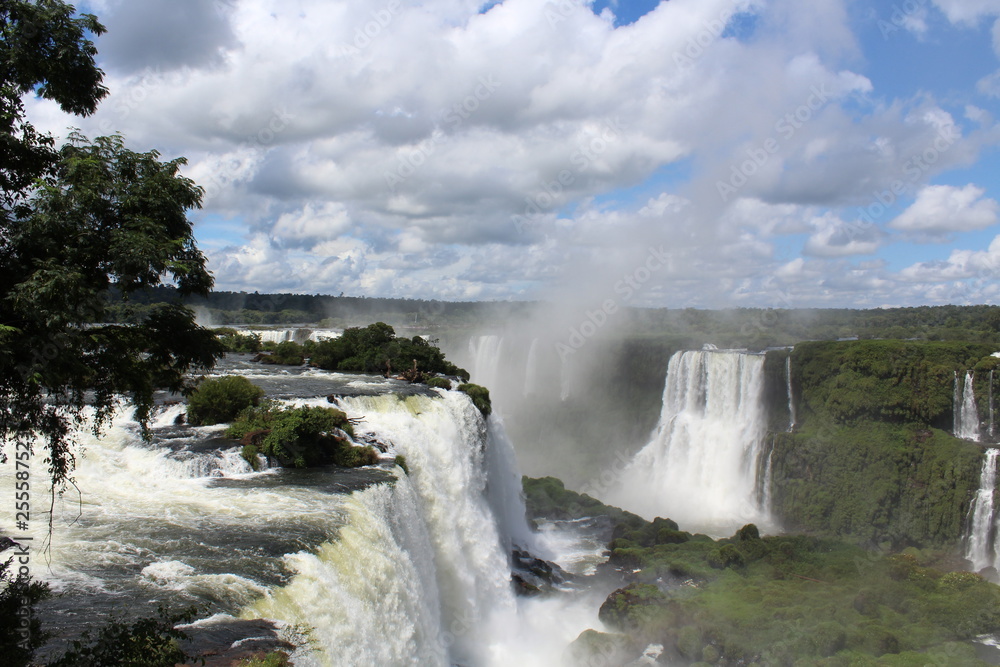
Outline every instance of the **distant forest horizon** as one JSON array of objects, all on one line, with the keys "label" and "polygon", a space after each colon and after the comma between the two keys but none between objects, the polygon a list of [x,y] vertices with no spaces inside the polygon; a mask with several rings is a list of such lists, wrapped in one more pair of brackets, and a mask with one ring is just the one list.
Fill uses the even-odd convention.
[{"label": "distant forest horizon", "polygon": [[[558,315],[551,314],[552,304],[542,301],[445,301],[422,299],[310,294],[214,291],[207,296],[181,297],[174,287],[157,287],[133,294],[125,301],[112,293],[107,313],[112,322],[140,322],[154,304],[180,301],[197,311],[202,322],[214,326],[239,325],[281,326],[286,325],[307,325],[335,328],[366,325],[379,320],[400,328],[434,331],[502,332],[517,328],[542,328],[558,337],[585,323],[593,308],[562,309]],[[1000,344],[1000,306],[982,304],[921,306],[863,309],[829,308],[746,308],[719,309],[623,307],[610,317],[619,336],[683,336],[698,341],[759,347],[787,345],[804,340],[848,338],[888,338],[934,340],[962,340]]]}]

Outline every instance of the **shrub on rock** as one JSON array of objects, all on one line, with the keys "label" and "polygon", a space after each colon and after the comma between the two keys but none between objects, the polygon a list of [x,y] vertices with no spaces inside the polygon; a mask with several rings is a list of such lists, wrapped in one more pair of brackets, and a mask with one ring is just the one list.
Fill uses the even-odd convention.
[{"label": "shrub on rock", "polygon": [[331,463],[343,467],[357,467],[371,465],[378,461],[378,452],[370,446],[360,447],[353,445],[347,436],[353,436],[352,426],[345,413],[337,408],[317,407],[281,408],[272,402],[244,412],[227,431],[227,437],[239,439],[243,447],[243,456],[252,466],[257,467],[257,455],[261,454],[277,460],[284,467],[309,467]]},{"label": "shrub on rock", "polygon": [[226,376],[219,378],[208,379],[199,384],[188,398],[187,411],[187,421],[193,425],[210,425],[233,421],[241,411],[259,404],[265,392],[242,376]]}]

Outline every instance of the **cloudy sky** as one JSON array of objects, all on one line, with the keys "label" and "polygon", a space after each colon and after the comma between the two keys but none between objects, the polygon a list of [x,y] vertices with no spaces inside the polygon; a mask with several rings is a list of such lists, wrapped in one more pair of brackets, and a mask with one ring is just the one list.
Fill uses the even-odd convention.
[{"label": "cloudy sky", "polygon": [[1000,0],[590,0],[346,0],[94,0],[76,5],[97,14],[110,31],[96,41],[111,95],[91,119],[65,118],[49,103],[32,101],[28,110],[36,123],[61,136],[70,124],[93,136],[121,131],[131,147],[189,159],[185,172],[206,189],[205,208],[193,214],[197,237],[221,289],[472,300],[559,299],[573,293],[595,303],[680,307],[881,306],[1000,302],[1000,8]]}]

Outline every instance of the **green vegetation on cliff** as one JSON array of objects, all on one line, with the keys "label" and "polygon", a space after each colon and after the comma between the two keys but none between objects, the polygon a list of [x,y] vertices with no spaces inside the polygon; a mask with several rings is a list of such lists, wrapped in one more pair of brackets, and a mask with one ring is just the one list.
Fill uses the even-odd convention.
[{"label": "green vegetation on cliff", "polygon": [[[772,433],[772,498],[774,511],[786,530],[841,536],[869,545],[885,543],[895,549],[913,546],[956,547],[962,535],[969,505],[979,483],[982,448],[951,436],[956,374],[973,368],[992,369],[996,360],[989,356],[996,347],[977,343],[879,340],[800,343],[790,353],[796,421],[794,433]],[[766,369],[771,429],[783,432],[788,424],[787,397],[778,392],[788,351],[768,352]]]},{"label": "green vegetation on cliff", "polygon": [[306,351],[302,345],[293,341],[284,341],[275,345],[265,354],[260,355],[259,362],[267,364],[300,366],[305,362]]},{"label": "green vegetation on cliff", "polygon": [[468,395],[477,409],[487,418],[492,412],[492,406],[488,388],[479,385],[470,383],[464,383],[459,385],[458,390]]},{"label": "green vegetation on cliff", "polygon": [[[684,337],[690,340],[683,347],[711,342],[722,347],[750,347],[757,350],[809,340],[832,340],[854,336],[866,339],[966,340],[1000,343],[1000,307],[987,305],[965,306],[948,305],[877,309],[811,309],[743,308],[724,310],[622,308],[619,316],[623,330],[650,337]],[[454,302],[300,294],[267,294],[215,291],[206,296],[190,296],[185,299],[187,305],[204,308],[213,321],[222,324],[297,324],[314,323],[327,327],[340,328],[380,320],[401,327],[418,327],[425,330],[447,328],[464,331],[529,321],[539,309],[546,309],[547,304],[536,302]],[[176,289],[160,287],[132,294],[127,305],[136,310],[150,304],[178,301]],[[108,313],[127,318],[131,309],[120,303],[113,290],[108,297]]]},{"label": "green vegetation on cliff", "polygon": [[226,327],[215,328],[214,332],[227,353],[234,353],[255,354],[262,349],[261,335],[241,333],[237,329]]},{"label": "green vegetation on cliff", "polygon": [[946,428],[951,426],[955,372],[971,369],[997,349],[994,345],[952,342],[946,343],[927,343],[892,340],[841,342],[812,342],[797,344],[792,353],[793,383],[799,393],[796,397],[800,418],[815,416],[824,421],[846,424],[869,420],[897,423],[914,423]]},{"label": "green vegetation on cliff", "polygon": [[978,487],[983,450],[942,431],[918,426],[866,421],[853,425],[823,424],[816,426],[811,423],[796,432],[776,434],[774,439],[772,503],[786,529],[839,535],[872,545],[888,541],[894,549],[931,545],[953,547],[959,543],[971,500]]},{"label": "green vegetation on cliff", "polygon": [[527,516],[531,519],[542,519],[571,520],[588,517],[607,516],[616,523],[641,525],[645,523],[641,517],[613,506],[609,506],[590,496],[566,489],[563,482],[556,477],[532,478],[526,476],[522,478],[522,486],[525,497]]}]

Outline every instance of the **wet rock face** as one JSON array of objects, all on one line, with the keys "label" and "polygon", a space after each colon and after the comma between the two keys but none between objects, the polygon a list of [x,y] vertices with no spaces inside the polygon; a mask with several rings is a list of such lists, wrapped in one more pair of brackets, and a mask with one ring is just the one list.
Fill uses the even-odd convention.
[{"label": "wet rock face", "polygon": [[230,618],[182,628],[189,638],[180,645],[183,651],[194,660],[192,664],[208,667],[229,667],[237,661],[274,651],[292,652],[296,647],[280,637],[279,628],[272,622],[264,619],[244,620]]},{"label": "wet rock face", "polygon": [[572,576],[564,570],[557,564],[535,557],[527,552],[515,549],[512,553],[512,583],[517,594],[529,596],[551,591],[558,585],[569,582]]}]

